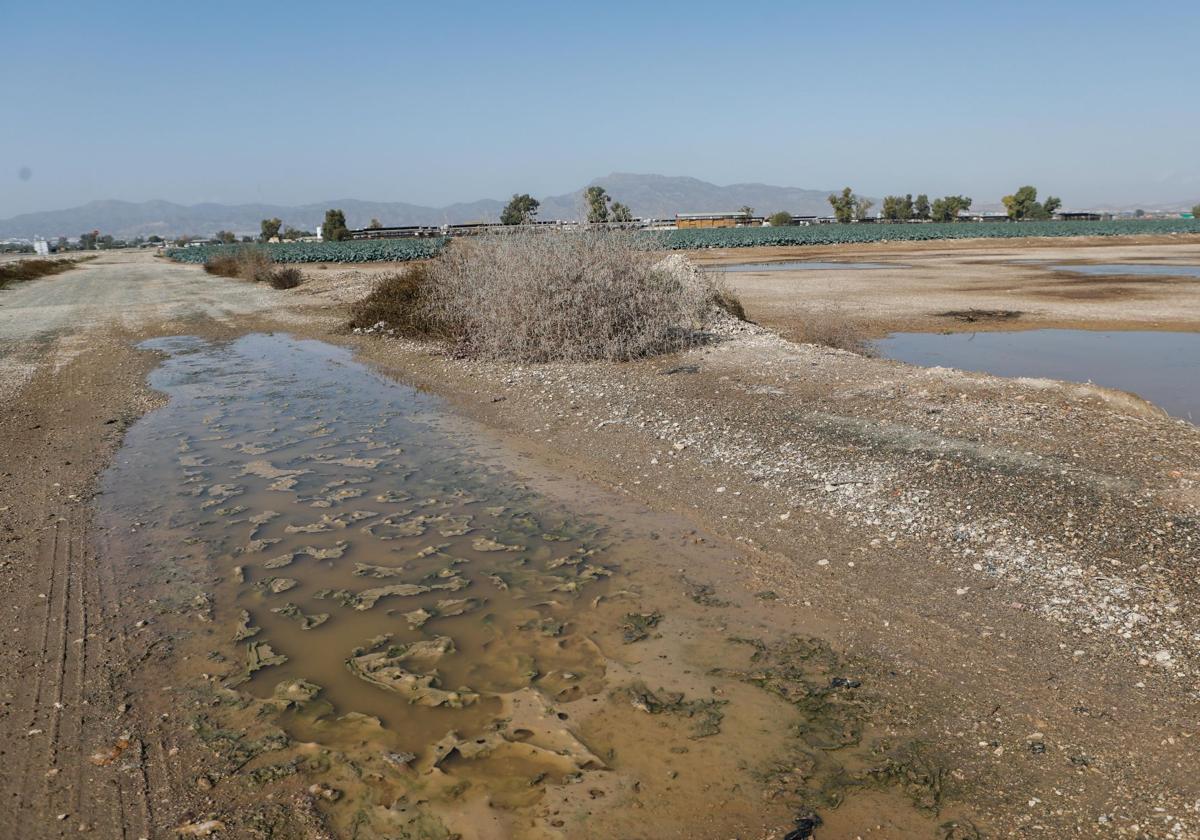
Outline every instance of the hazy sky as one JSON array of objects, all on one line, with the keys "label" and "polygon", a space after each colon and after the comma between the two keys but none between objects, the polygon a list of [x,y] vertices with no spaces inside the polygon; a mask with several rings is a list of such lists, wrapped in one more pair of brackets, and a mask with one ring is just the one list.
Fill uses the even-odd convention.
[{"label": "hazy sky", "polygon": [[1068,208],[1097,203],[1200,201],[1199,2],[789,2],[762,4],[726,2],[368,3],[65,3],[0,0],[0,72],[6,103],[0,113],[0,217],[103,199],[299,203],[347,197],[435,204],[521,193],[560,194],[611,171],[690,175],[719,183],[750,181],[823,189],[845,186],[876,196],[891,192],[964,193],[985,204],[1025,182],[1063,197]]}]

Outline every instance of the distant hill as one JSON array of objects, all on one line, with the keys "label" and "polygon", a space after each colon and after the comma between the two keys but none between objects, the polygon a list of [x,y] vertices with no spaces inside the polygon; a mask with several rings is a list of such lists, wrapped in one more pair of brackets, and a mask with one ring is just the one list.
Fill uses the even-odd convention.
[{"label": "distant hill", "polygon": [[[507,198],[431,207],[400,202],[374,202],[351,199],[339,199],[298,206],[263,204],[213,204],[182,205],[160,200],[136,203],[116,200],[95,201],[76,208],[20,215],[0,221],[0,237],[77,237],[80,233],[95,230],[121,237],[146,236],[209,235],[223,228],[241,234],[258,233],[261,219],[279,217],[285,224],[312,231],[322,222],[327,208],[342,208],[351,227],[364,227],[375,217],[387,226],[497,221]],[[638,217],[670,218],[677,213],[733,211],[747,205],[764,214],[784,209],[799,214],[828,214],[827,191],[754,184],[717,185],[689,177],[616,173],[594,180],[591,184],[603,186],[615,200],[626,203]],[[541,198],[540,219],[576,219],[584,215],[583,187],[571,193]]]}]

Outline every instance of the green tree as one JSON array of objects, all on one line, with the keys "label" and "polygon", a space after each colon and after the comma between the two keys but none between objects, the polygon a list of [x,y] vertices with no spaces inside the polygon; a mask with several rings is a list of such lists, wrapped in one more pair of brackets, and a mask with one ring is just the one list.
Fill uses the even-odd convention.
[{"label": "green tree", "polygon": [[148,237],[147,241],[151,243],[161,243],[164,241],[162,237],[158,235],[152,235]]},{"label": "green tree", "polygon": [[921,220],[926,220],[930,219],[931,213],[931,206],[929,198],[926,194],[919,194],[916,198],[914,205],[914,218]]},{"label": "green tree", "polygon": [[1145,215],[1145,211],[1140,208],[1136,209],[1134,214],[1136,218],[1143,218]]},{"label": "green tree", "polygon": [[770,215],[768,222],[774,227],[790,226],[793,220],[791,212],[785,211],[779,211]]},{"label": "green tree", "polygon": [[748,218],[754,217],[755,209],[748,205],[743,205],[740,209],[740,213]]},{"label": "green tree", "polygon": [[527,194],[514,194],[500,215],[500,222],[505,225],[519,225],[533,223],[541,203]]},{"label": "green tree", "polygon": [[941,222],[952,222],[957,221],[959,214],[969,209],[972,203],[972,199],[964,196],[945,196],[934,201],[931,210],[931,216],[934,221]]},{"label": "green tree", "polygon": [[226,244],[231,244],[237,242],[237,236],[232,231],[224,230],[218,230],[214,236],[217,241]]},{"label": "green tree", "polygon": [[860,220],[866,218],[869,211],[874,205],[873,201],[864,197],[857,197],[854,208],[854,215],[855,219]]},{"label": "green tree", "polygon": [[853,221],[858,200],[850,187],[845,187],[840,194],[830,194],[827,199],[838,222],[847,223]]},{"label": "green tree", "polygon": [[884,218],[890,221],[907,221],[913,217],[914,211],[914,204],[912,194],[904,196],[885,196],[883,200],[882,212]]},{"label": "green tree", "polygon": [[382,225],[380,221],[376,218],[372,218],[368,226],[369,229],[381,229]]},{"label": "green tree", "polygon": [[592,223],[603,223],[608,221],[608,202],[611,200],[602,186],[590,186],[585,193],[585,198],[588,208],[587,222]]},{"label": "green tree", "polygon": [[627,206],[620,202],[613,202],[610,211],[610,220],[614,222],[632,222],[634,219],[631,209]]},{"label": "green tree", "polygon": [[260,224],[260,241],[267,242],[271,239],[278,236],[282,225],[281,219],[276,218],[263,219]]},{"label": "green tree", "polygon": [[312,232],[299,229],[289,225],[285,227],[281,235],[281,239],[286,240],[296,240],[314,235]]},{"label": "green tree", "polygon": [[327,241],[341,241],[348,238],[349,233],[343,211],[339,209],[330,209],[326,211],[322,231],[322,240]]},{"label": "green tree", "polygon": [[1061,206],[1061,199],[1049,195],[1044,202],[1037,202],[1037,188],[1028,185],[1020,187],[1013,195],[1004,196],[1002,200],[1009,218],[1015,220],[1026,220],[1049,219]]},{"label": "green tree", "polygon": [[80,235],[80,247],[84,250],[92,250],[96,248],[99,235],[99,231],[93,231]]},{"label": "green tree", "polygon": [[1191,212],[1194,218],[1200,219],[1200,204],[1192,206]]}]

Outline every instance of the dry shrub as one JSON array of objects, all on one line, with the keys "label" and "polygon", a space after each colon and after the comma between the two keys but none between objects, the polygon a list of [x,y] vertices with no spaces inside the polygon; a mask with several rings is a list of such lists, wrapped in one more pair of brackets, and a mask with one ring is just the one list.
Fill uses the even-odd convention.
[{"label": "dry shrub", "polygon": [[264,249],[252,247],[242,247],[227,253],[222,253],[209,258],[204,265],[205,271],[211,274],[260,282],[269,281],[272,275],[274,264],[270,256]]},{"label": "dry shrub", "polygon": [[210,257],[204,264],[204,269],[207,273],[219,276],[230,277],[239,277],[239,263],[235,254],[221,254]]},{"label": "dry shrub", "polygon": [[704,340],[703,328],[721,315],[716,303],[729,297],[713,276],[699,272],[679,254],[663,259],[646,251],[634,237],[611,231],[548,233],[519,231],[457,243],[428,264],[428,282],[421,303],[443,333],[454,338],[460,351],[473,356],[522,362],[626,360],[679,350]]},{"label": "dry shrub", "polygon": [[385,276],[377,282],[370,293],[351,307],[350,327],[370,329],[382,323],[400,335],[412,338],[423,338],[446,337],[438,325],[432,321],[429,312],[427,291],[430,283],[430,274],[428,265],[422,263],[410,266],[404,272]]},{"label": "dry shrub", "polygon": [[302,278],[302,273],[298,268],[292,267],[287,267],[276,270],[270,274],[268,281],[271,286],[276,289],[291,289],[300,285]]}]

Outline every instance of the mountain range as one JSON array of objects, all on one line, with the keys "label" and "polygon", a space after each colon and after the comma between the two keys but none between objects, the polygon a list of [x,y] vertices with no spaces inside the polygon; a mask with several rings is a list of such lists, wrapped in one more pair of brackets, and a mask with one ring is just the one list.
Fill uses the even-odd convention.
[{"label": "mountain range", "polygon": [[[386,226],[497,221],[507,200],[488,199],[437,207],[398,202],[375,202],[344,198],[297,206],[205,203],[187,206],[162,200],[135,202],[114,200],[96,201],[70,209],[23,214],[0,221],[0,238],[73,237],[95,230],[122,238],[148,236],[209,235],[222,229],[241,234],[257,234],[263,218],[279,218],[287,225],[310,231],[322,223],[327,208],[342,208],[350,228],[365,227],[375,218]],[[735,211],[746,205],[763,214],[784,210],[797,214],[829,214],[828,191],[748,183],[720,186],[694,178],[643,174],[615,173],[589,183],[604,187],[612,199],[628,205],[636,216],[643,218],[673,218],[676,213]],[[585,216],[584,186],[573,192],[540,198],[539,218],[569,220]]]}]

